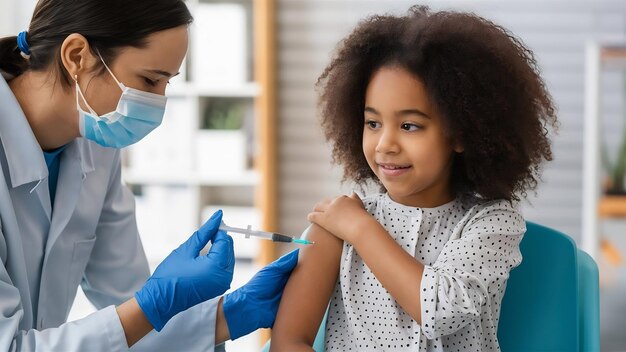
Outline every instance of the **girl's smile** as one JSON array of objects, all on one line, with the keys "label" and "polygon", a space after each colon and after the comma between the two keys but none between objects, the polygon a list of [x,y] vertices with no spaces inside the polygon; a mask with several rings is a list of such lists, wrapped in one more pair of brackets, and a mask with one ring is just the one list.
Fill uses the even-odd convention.
[{"label": "girl's smile", "polygon": [[378,166],[381,173],[388,177],[395,177],[403,175],[407,173],[412,167],[412,165],[406,165],[387,163],[378,163]]}]

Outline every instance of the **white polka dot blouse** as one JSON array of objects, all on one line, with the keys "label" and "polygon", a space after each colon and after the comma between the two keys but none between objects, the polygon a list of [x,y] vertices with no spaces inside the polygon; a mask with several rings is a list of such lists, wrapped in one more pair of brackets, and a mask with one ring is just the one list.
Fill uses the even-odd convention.
[{"label": "white polka dot blouse", "polygon": [[425,266],[420,288],[421,312],[421,325],[416,323],[396,302],[374,275],[351,245],[344,243],[339,278],[330,302],[325,335],[326,351],[498,351],[497,330],[501,302],[510,270],[522,262],[519,245],[526,228],[524,220],[519,211],[506,200],[487,201],[476,199],[462,201],[458,199],[435,208],[417,208],[396,203],[386,194],[376,194],[363,199],[364,206],[384,227],[400,246]]}]

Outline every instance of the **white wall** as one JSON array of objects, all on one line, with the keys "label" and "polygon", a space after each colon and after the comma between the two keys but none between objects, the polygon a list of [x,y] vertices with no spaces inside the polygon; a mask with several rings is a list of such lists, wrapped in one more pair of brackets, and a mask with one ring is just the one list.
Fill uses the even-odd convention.
[{"label": "white wall", "polygon": [[10,35],[13,26],[11,25],[12,11],[10,4],[12,4],[12,0],[0,0],[0,37]]},{"label": "white wall", "polygon": [[0,0],[0,36],[18,35],[16,34],[23,30],[26,30],[31,18],[34,7],[36,3],[36,0]]}]

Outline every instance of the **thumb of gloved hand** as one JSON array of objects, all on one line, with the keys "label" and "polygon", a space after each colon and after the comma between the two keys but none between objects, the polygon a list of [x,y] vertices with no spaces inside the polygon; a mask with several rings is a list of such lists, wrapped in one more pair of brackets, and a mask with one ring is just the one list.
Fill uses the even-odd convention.
[{"label": "thumb of gloved hand", "polygon": [[222,210],[218,210],[186,241],[179,246],[176,251],[182,252],[186,255],[195,257],[207,244],[218,232],[222,219],[223,214]]},{"label": "thumb of gloved hand", "polygon": [[[198,260],[202,260],[211,262],[225,269],[234,267],[234,260],[235,262],[233,242],[232,238],[223,231],[218,231],[212,240],[212,245],[206,256],[199,257]],[[228,290],[229,287],[225,287],[224,291]]]},{"label": "thumb of gloved hand", "polygon": [[[138,303],[147,318],[156,330],[160,331],[167,322],[175,315],[197,304],[220,295],[230,288],[234,269],[234,252],[232,238],[224,232],[219,230],[222,214],[219,210],[197,231],[186,241],[169,255],[157,268],[141,290],[134,295]],[[211,240],[213,244],[208,254],[200,256],[198,252]]]}]

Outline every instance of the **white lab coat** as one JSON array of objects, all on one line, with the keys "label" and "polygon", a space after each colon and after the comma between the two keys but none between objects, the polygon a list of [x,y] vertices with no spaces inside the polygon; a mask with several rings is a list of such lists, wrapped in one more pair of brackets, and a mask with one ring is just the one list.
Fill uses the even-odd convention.
[{"label": "white lab coat", "polygon": [[[128,349],[115,306],[132,297],[149,276],[149,268],[137,230],[133,195],[121,182],[120,150],[101,147],[83,138],[72,141],[62,153],[54,207],[51,207],[47,180],[48,172],[42,152],[19,105],[4,79],[0,80],[0,351],[120,351]],[[153,331],[133,347],[132,351],[213,350],[217,298],[196,306],[174,317],[160,333]],[[88,299],[100,310],[83,319],[69,323],[65,322],[80,283]]]}]

